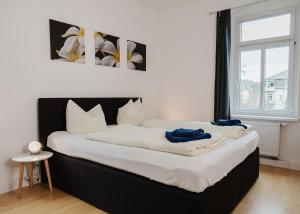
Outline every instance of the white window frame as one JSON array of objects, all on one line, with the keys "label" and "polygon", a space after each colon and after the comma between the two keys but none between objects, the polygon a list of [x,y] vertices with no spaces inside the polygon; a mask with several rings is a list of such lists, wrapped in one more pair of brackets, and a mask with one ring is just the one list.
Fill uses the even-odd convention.
[{"label": "white window frame", "polygon": [[[242,118],[260,117],[267,118],[293,118],[297,116],[296,99],[297,94],[295,88],[296,77],[294,68],[295,60],[296,28],[296,12],[295,8],[286,8],[288,9],[279,10],[266,13],[255,14],[250,16],[237,17],[234,21],[234,25],[235,32],[233,44],[233,53],[231,83],[231,100],[232,116],[239,116]],[[288,105],[285,110],[264,110],[264,88],[266,59],[265,58],[265,50],[269,48],[285,47],[289,45],[290,51],[289,60],[289,70],[287,103]],[[260,105],[258,110],[242,109],[240,107],[240,89],[239,91],[240,83],[240,65],[241,61],[240,57],[242,51],[258,50],[259,48],[261,51],[261,77],[260,100]],[[272,38],[254,40],[241,42],[241,23],[251,21],[278,16],[291,13],[291,20],[290,35]]]}]

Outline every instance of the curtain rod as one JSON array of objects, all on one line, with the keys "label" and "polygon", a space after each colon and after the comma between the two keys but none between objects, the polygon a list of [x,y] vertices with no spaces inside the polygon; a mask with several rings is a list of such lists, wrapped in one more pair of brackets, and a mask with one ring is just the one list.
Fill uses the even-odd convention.
[{"label": "curtain rod", "polygon": [[[227,8],[230,9],[236,9],[245,7],[249,6],[254,5],[268,1],[270,0],[260,0],[262,1],[258,1],[250,3],[243,5],[233,7],[231,8]],[[209,12],[209,15],[213,15],[217,13],[219,11],[212,11],[214,12]]]}]

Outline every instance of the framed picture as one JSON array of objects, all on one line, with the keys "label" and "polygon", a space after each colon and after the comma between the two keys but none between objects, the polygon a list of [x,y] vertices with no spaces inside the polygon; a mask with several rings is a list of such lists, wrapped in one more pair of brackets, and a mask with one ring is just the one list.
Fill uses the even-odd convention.
[{"label": "framed picture", "polygon": [[142,44],[129,40],[127,42],[127,68],[133,70],[146,71],[146,45]]},{"label": "framed picture", "polygon": [[49,19],[50,31],[50,36],[51,58],[53,60],[57,60],[61,61],[81,63],[85,63],[85,33],[84,28],[69,24]]},{"label": "framed picture", "polygon": [[119,68],[120,66],[120,38],[107,34],[99,32],[94,32],[95,44],[95,64],[104,66],[115,67]]}]

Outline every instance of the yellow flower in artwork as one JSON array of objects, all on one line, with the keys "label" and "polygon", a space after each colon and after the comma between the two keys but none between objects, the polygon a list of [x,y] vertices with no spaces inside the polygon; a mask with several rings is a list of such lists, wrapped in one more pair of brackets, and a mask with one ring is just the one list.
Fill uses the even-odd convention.
[{"label": "yellow flower in artwork", "polygon": [[84,36],[85,38],[85,32],[84,28],[78,28],[74,26],[72,26],[65,32],[66,33],[60,36],[66,39],[62,48],[61,49],[56,51],[57,53],[61,58],[57,60],[65,61],[83,63],[85,63],[85,58],[84,54],[85,50],[85,41]]},{"label": "yellow flower in artwork", "polygon": [[106,40],[105,42],[104,40],[104,45],[102,49],[102,51],[109,54],[110,55],[105,56],[101,61],[101,65],[113,67],[115,64],[119,69],[120,65],[120,41],[118,38],[117,43],[117,47],[110,41]]},{"label": "yellow flower in artwork", "polygon": [[139,53],[135,53],[134,50],[135,50],[137,45],[136,44],[136,43],[132,41],[128,41],[127,44],[127,68],[130,69],[136,69],[136,67],[135,63],[139,64],[142,63],[143,63],[143,56]]}]

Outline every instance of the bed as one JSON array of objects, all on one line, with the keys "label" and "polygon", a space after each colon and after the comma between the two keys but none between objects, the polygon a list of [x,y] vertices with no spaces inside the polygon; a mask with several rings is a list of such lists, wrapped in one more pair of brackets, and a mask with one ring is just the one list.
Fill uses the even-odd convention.
[{"label": "bed", "polygon": [[[91,204],[101,209],[110,213],[200,213],[230,213],[255,182],[259,174],[259,153],[258,148],[253,148],[251,153],[233,168],[228,174],[213,185],[205,188],[200,192],[189,190],[172,185],[167,185],[156,179],[150,179],[136,172],[126,170],[111,163],[101,164],[88,156],[76,156],[64,153],[63,150],[47,148],[53,152],[54,156],[50,160],[50,166],[52,173],[52,177],[54,186]],[[39,127],[39,137],[41,142],[46,146],[48,136],[54,132],[66,130],[65,123],[65,110],[67,102],[70,98],[40,98],[38,101]],[[130,98],[71,98],[75,102],[85,110],[88,110],[97,104],[101,104],[108,124],[116,124],[116,120],[118,108],[127,103]],[[47,182],[44,169],[42,169],[42,182]]]}]

